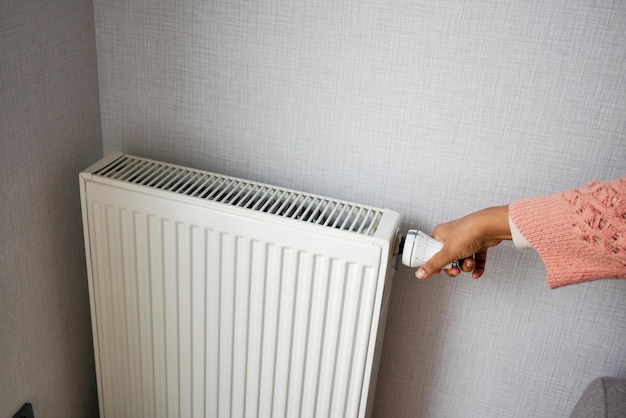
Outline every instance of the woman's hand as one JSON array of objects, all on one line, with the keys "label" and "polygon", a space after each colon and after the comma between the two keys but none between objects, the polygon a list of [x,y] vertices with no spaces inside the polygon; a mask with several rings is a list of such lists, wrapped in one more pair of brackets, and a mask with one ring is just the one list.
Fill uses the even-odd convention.
[{"label": "woman's hand", "polygon": [[499,206],[485,209],[478,211],[456,220],[436,226],[432,233],[432,237],[443,243],[443,248],[417,270],[416,275],[419,279],[425,279],[438,272],[446,265],[457,260],[464,260],[460,266],[445,270],[447,275],[453,277],[459,275],[461,271],[471,272],[474,279],[480,278],[484,272],[487,253],[487,249],[497,245],[503,240],[511,240],[511,234],[508,219],[508,206]]}]

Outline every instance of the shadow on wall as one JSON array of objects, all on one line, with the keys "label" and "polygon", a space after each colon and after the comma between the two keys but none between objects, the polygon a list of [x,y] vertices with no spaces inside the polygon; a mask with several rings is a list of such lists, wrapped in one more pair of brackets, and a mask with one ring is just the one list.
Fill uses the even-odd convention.
[{"label": "shadow on wall", "polygon": [[[389,418],[389,412],[393,410],[396,417],[428,417],[428,404],[420,401],[433,399],[433,385],[428,383],[437,378],[438,372],[437,365],[446,360],[441,358],[444,335],[446,331],[445,318],[451,294],[446,294],[436,282],[437,278],[428,282],[418,282],[414,275],[413,269],[401,268],[396,274],[389,307],[388,320],[373,415],[377,418]],[[422,318],[422,321],[407,323],[411,318]],[[406,403],[407,399],[414,399],[417,401]]]}]

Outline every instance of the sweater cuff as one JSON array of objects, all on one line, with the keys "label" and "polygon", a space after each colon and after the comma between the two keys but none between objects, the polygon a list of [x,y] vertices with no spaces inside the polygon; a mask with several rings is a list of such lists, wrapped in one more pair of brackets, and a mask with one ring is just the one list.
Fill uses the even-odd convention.
[{"label": "sweater cuff", "polygon": [[529,242],[521,233],[513,221],[512,217],[509,215],[509,225],[513,242],[516,247],[521,250],[534,249],[534,248]]},{"label": "sweater cuff", "polygon": [[566,285],[594,280],[600,278],[613,278],[624,277],[624,269],[621,264],[613,262],[601,256],[576,233],[573,226],[577,222],[573,218],[576,214],[561,194],[516,201],[509,205],[509,211],[511,219],[520,232],[538,253],[542,259],[547,271],[547,283],[550,288],[555,288]]}]

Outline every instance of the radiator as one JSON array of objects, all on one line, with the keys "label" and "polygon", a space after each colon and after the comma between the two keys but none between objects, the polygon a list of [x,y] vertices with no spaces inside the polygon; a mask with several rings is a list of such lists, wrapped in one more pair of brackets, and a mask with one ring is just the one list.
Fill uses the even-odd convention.
[{"label": "radiator", "polygon": [[371,414],[392,273],[400,218],[399,213],[118,153],[105,158],[79,174],[100,413],[101,418],[315,417],[362,418]]}]

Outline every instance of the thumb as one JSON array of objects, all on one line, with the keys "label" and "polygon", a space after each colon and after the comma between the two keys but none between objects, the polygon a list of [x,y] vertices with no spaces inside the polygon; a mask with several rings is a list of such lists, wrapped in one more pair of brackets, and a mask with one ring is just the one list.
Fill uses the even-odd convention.
[{"label": "thumb", "polygon": [[421,280],[429,277],[441,271],[442,268],[447,265],[454,261],[454,258],[449,256],[444,248],[436,253],[419,268],[416,273],[416,277]]}]

